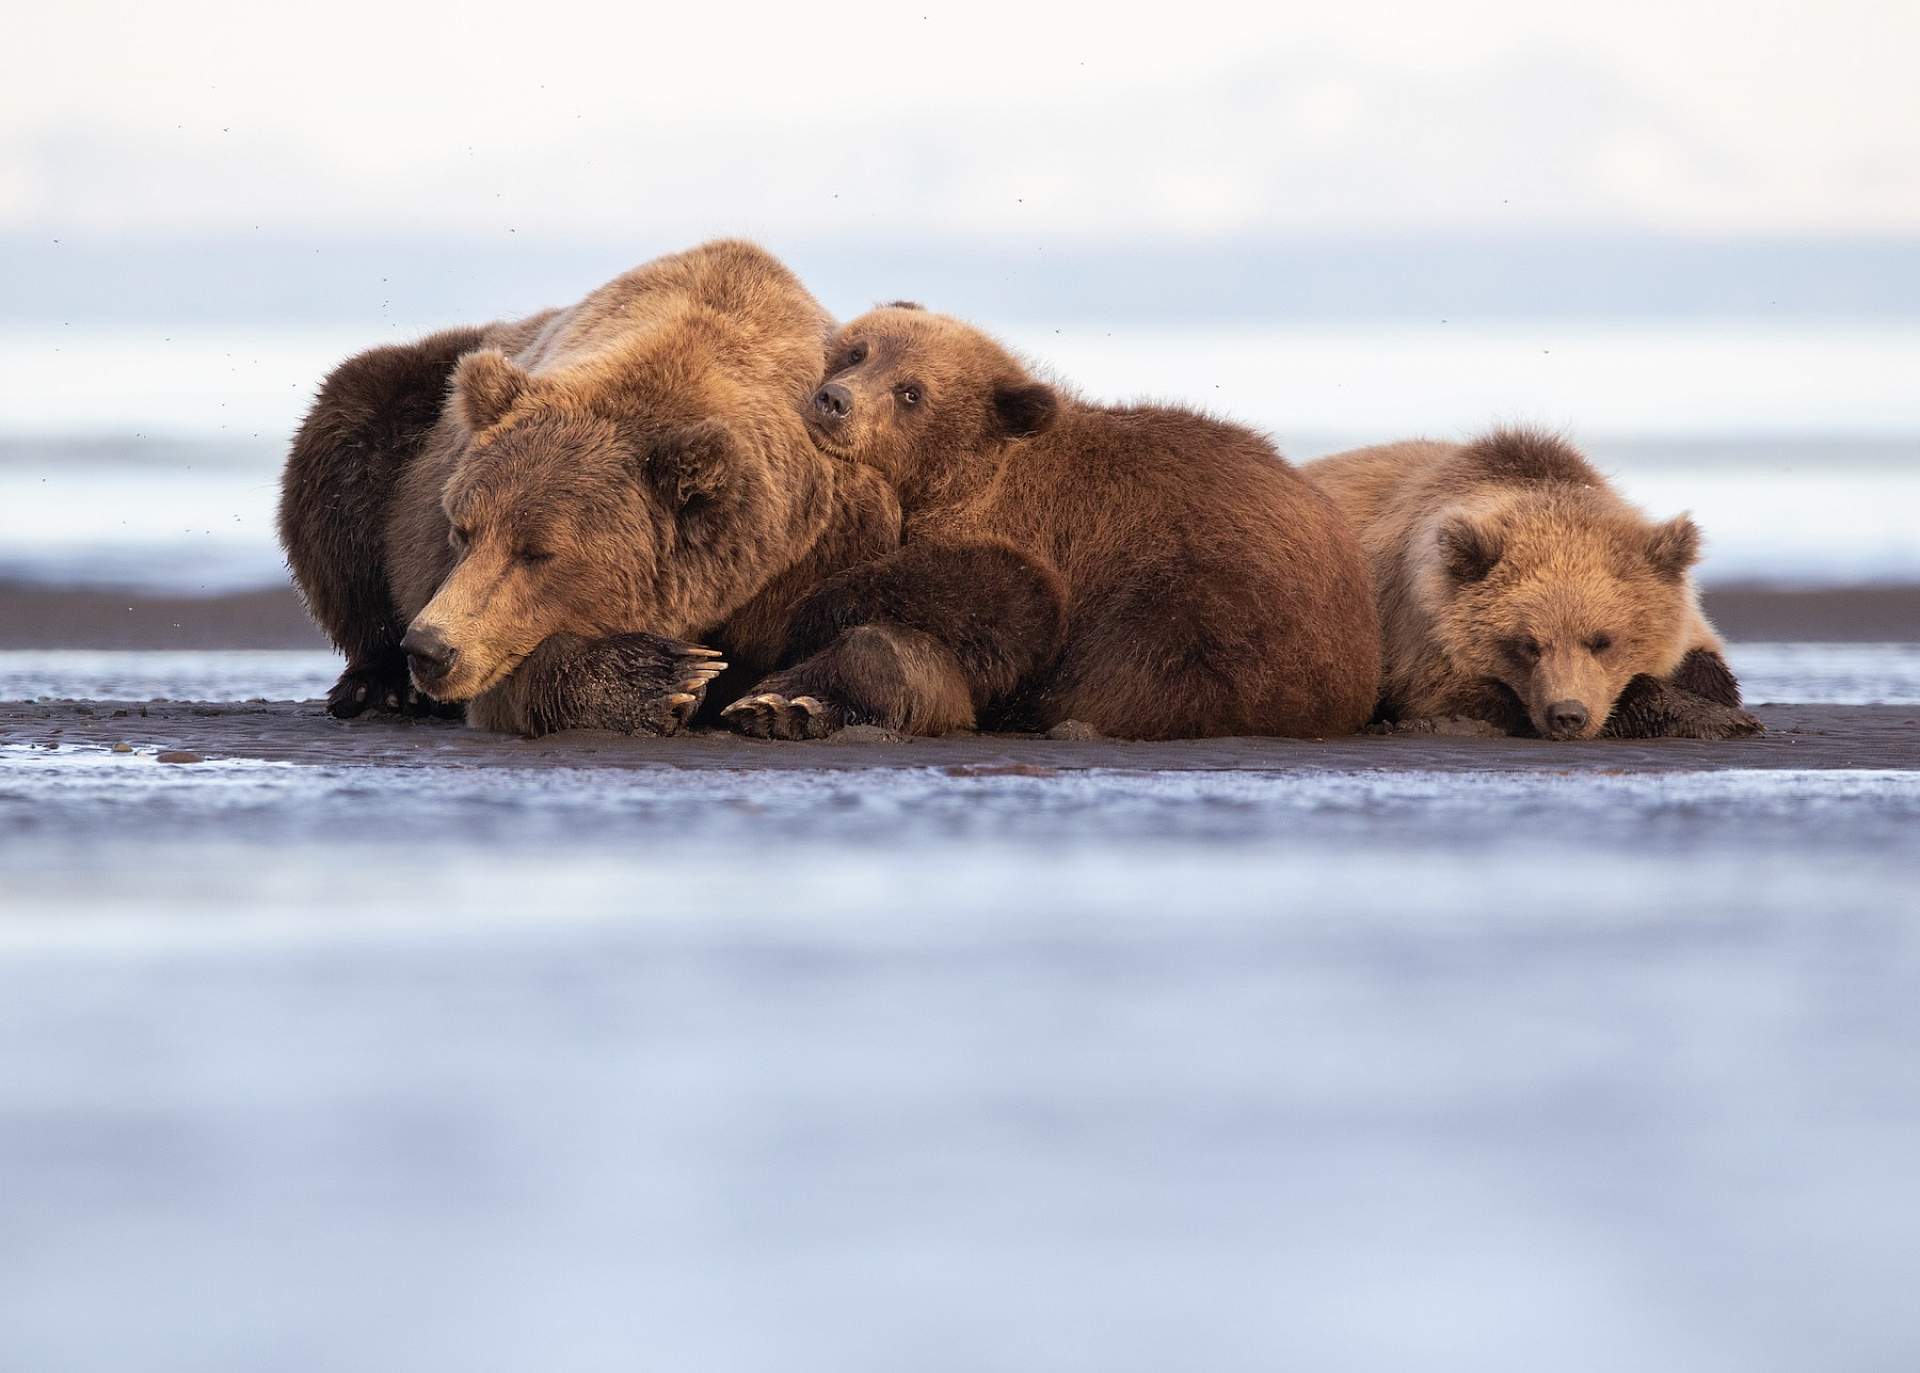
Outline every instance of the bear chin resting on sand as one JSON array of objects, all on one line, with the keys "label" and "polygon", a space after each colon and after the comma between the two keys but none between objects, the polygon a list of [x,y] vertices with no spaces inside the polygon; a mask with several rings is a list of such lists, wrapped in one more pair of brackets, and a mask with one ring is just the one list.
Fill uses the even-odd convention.
[{"label": "bear chin resting on sand", "polygon": [[821,456],[801,417],[821,374],[832,321],[785,267],[752,244],[723,241],[657,260],[622,276],[574,306],[511,323],[450,330],[413,344],[372,349],[345,362],[328,378],[296,438],[283,479],[279,526],[290,566],[312,614],[349,661],[328,702],[336,716],[461,702],[474,725],[533,734],[574,726],[669,734],[694,716],[723,661],[689,639],[709,640],[734,659],[734,675],[749,682],[775,665],[792,603],[826,574],[897,546],[899,506],[877,475]]},{"label": "bear chin resting on sand", "polygon": [[1378,691],[1379,633],[1366,563],[1353,534],[1330,502],[1252,431],[1179,408],[1085,404],[1040,382],[989,337],[964,323],[901,304],[876,310],[842,328],[809,421],[816,443],[835,458],[876,468],[894,487],[904,518],[900,550],[829,579],[796,609],[788,652],[799,660],[723,713],[732,727],[759,736],[805,739],[860,721],[925,735],[972,727],[1043,730],[1073,719],[1114,737],[1161,738],[1247,734],[1310,736],[1350,733],[1369,719]]},{"label": "bear chin resting on sand", "polygon": [[1302,471],[1333,498],[1355,527],[1372,563],[1384,640],[1384,682],[1379,716],[1393,722],[1468,716],[1513,734],[1562,739],[1671,736],[1719,740],[1760,731],[1759,722],[1740,708],[1741,696],[1719,640],[1702,612],[1690,572],[1699,555],[1700,533],[1685,515],[1657,524],[1619,497],[1573,448],[1551,435],[1504,429],[1466,445],[1416,440],[1355,450],[1307,463]]}]

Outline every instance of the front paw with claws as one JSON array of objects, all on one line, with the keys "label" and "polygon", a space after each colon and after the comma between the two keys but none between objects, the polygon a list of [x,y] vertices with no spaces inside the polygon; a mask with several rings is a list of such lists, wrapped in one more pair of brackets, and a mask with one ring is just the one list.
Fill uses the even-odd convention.
[{"label": "front paw with claws", "polygon": [[844,724],[843,712],[814,696],[800,695],[789,698],[777,693],[760,693],[733,703],[722,711],[721,720],[731,729],[748,737],[797,741],[827,738]]},{"label": "front paw with claws", "polygon": [[714,649],[646,633],[629,633],[591,641],[563,635],[545,642],[517,673],[514,688],[522,703],[521,731],[535,737],[567,729],[600,729],[635,735],[672,736],[688,726],[698,713],[710,683],[729,666]]}]

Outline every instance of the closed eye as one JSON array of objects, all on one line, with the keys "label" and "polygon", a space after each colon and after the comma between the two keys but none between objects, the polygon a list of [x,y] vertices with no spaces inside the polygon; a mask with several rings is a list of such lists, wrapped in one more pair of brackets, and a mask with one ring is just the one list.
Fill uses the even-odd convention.
[{"label": "closed eye", "polygon": [[1614,641],[1611,635],[1606,633],[1601,633],[1591,636],[1586,642],[1586,647],[1592,653],[1597,655],[1605,652],[1613,646]]},{"label": "closed eye", "polygon": [[1506,640],[1502,644],[1502,649],[1511,657],[1520,662],[1529,663],[1537,660],[1541,654],[1541,647],[1537,640],[1531,637],[1520,637]]},{"label": "closed eye", "polygon": [[551,551],[536,549],[524,548],[516,551],[516,558],[524,564],[535,565],[551,561],[554,555]]}]

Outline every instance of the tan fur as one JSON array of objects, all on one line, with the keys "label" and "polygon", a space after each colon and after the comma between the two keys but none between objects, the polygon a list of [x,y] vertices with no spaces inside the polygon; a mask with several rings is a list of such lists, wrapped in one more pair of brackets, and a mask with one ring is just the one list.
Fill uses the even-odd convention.
[{"label": "tan fur", "polygon": [[[1478,714],[1489,690],[1510,689],[1536,732],[1552,737],[1592,737],[1602,730],[1621,691],[1634,676],[1667,677],[1693,650],[1722,651],[1688,570],[1698,555],[1699,533],[1685,516],[1658,524],[1621,498],[1574,449],[1554,437],[1523,431],[1499,431],[1468,445],[1416,440],[1354,450],[1303,465],[1303,473],[1334,498],[1358,533],[1372,566],[1384,642],[1382,712],[1398,719]],[[1582,704],[1588,717],[1579,729],[1555,728],[1550,709],[1566,701]]]},{"label": "tan fur", "polygon": [[495,685],[542,640],[563,631],[591,638],[641,626],[668,637],[690,637],[727,619],[819,536],[827,521],[833,475],[811,452],[798,413],[819,371],[821,342],[831,321],[779,262],[749,244],[720,242],[650,263],[600,288],[574,307],[485,330],[482,349],[464,356],[454,374],[453,401],[402,482],[385,534],[393,596],[401,618],[435,630],[460,653],[452,673],[432,689],[443,700],[469,700]]},{"label": "tan fur", "polygon": [[899,505],[878,474],[819,454],[799,415],[821,375],[831,318],[779,262],[750,243],[720,241],[641,266],[566,309],[370,350],[344,362],[327,380],[294,442],[283,480],[279,527],[291,569],[312,613],[349,660],[328,701],[335,715],[410,708],[408,681],[444,702],[468,702],[467,719],[481,727],[533,731],[571,727],[670,729],[668,698],[686,690],[688,638],[716,644],[747,680],[775,665],[794,602],[826,576],[898,546]]}]

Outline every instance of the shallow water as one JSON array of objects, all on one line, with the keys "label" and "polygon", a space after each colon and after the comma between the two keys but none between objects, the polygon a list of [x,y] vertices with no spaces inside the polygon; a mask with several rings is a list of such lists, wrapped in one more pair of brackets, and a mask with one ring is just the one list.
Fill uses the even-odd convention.
[{"label": "shallow water", "polygon": [[[331,653],[291,650],[162,651],[76,650],[0,650],[0,701],[40,698],[145,700],[158,697],[180,700],[307,700],[322,697],[338,676],[341,661]],[[1825,644],[1788,642],[1736,644],[1730,652],[1748,701],[1823,704],[1920,704],[1920,644],[1863,643]]]},{"label": "shallow water", "polygon": [[72,746],[0,751],[0,1245],[7,1358],[25,1368],[547,1368],[1263,1370],[1277,1367],[1741,1370],[1892,1366],[1914,1329],[1906,1271],[1920,1210],[1908,1167],[1919,1146],[1920,773],[1096,773],[958,777],[924,767],[848,773],[204,764],[182,767]]}]

